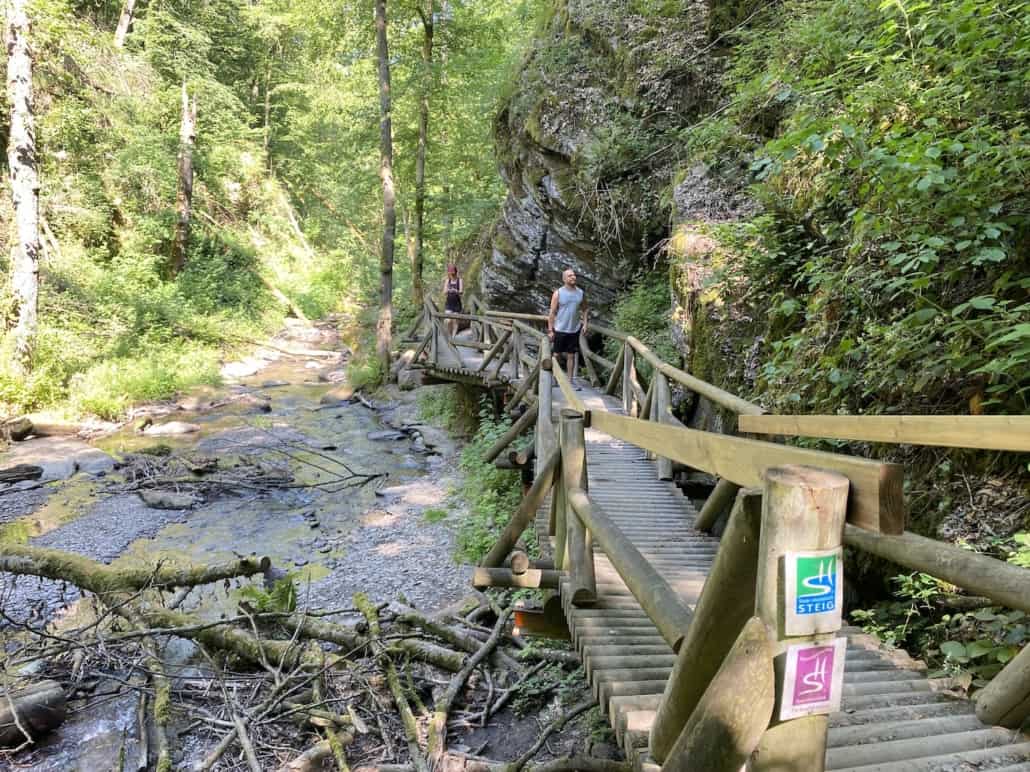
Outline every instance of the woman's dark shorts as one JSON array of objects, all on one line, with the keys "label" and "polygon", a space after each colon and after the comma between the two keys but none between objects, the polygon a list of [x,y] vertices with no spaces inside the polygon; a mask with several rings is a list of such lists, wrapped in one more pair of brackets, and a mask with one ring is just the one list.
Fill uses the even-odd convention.
[{"label": "woman's dark shorts", "polygon": [[452,313],[462,313],[462,302],[460,296],[452,297],[447,297],[445,304],[445,311]]},{"label": "woman's dark shorts", "polygon": [[575,354],[579,354],[579,333],[566,333],[555,330],[553,345],[553,353]]}]

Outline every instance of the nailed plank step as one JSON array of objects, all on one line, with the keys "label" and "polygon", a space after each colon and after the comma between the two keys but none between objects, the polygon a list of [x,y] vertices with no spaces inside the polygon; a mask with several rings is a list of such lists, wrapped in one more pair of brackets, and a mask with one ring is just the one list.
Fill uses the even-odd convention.
[{"label": "nailed plank step", "polygon": [[845,710],[831,715],[829,721],[829,728],[861,726],[876,723],[926,719],[960,715],[974,715],[975,707],[971,701],[951,699],[941,702],[903,706],[879,707],[857,710],[844,706]]},{"label": "nailed plank step", "polygon": [[[1030,760],[1030,742],[1010,745],[1003,747],[993,747],[963,750],[955,752],[934,753],[945,745],[946,736],[923,741],[927,752],[922,755],[890,761],[867,763],[845,767],[837,766],[826,768],[838,772],[936,772],[943,769],[966,769],[989,770],[1005,763],[1026,761]],[[919,754],[923,748],[914,746],[910,752]]]},{"label": "nailed plank step", "polygon": [[889,721],[860,725],[831,727],[827,733],[827,748],[851,746],[859,746],[869,743],[875,743],[956,732],[974,731],[983,728],[983,724],[971,713],[930,719],[925,717],[904,721]]}]

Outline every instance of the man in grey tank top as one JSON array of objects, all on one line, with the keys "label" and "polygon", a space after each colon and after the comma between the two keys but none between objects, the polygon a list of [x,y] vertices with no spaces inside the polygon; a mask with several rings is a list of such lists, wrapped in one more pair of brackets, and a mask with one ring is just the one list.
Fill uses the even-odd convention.
[{"label": "man in grey tank top", "polygon": [[587,309],[584,297],[584,291],[576,286],[577,277],[573,269],[566,269],[563,273],[563,285],[552,294],[548,319],[548,335],[552,342],[552,350],[554,354],[564,354],[566,363],[565,370],[571,380],[576,376],[576,356],[579,351],[579,334],[586,331],[587,317]]}]

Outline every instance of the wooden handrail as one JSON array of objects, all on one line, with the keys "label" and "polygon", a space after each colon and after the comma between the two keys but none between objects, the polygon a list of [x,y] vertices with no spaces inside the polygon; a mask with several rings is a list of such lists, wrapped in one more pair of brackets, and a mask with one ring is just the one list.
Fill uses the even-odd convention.
[{"label": "wooden handrail", "polygon": [[514,327],[536,338],[547,338],[546,334],[518,320],[514,320],[512,323]]},{"label": "wooden handrail", "polygon": [[755,433],[875,442],[985,449],[1022,452],[1030,451],[1030,416],[930,416],[908,415],[895,416],[789,415],[742,416],[738,423],[739,430]]},{"label": "wooden handrail", "polygon": [[551,375],[557,380],[559,387],[569,406],[578,412],[583,413],[586,411],[586,405],[576,393],[574,387],[566,374],[562,369],[556,358],[552,357]]},{"label": "wooden handrail", "polygon": [[537,510],[556,480],[556,475],[560,473],[560,455],[557,448],[554,448],[540,466],[532,486],[523,498],[504,531],[481,563],[485,567],[500,567],[518,541],[521,535],[533,520]]},{"label": "wooden handrail", "polygon": [[507,319],[529,321],[546,321],[549,317],[546,315],[498,311],[497,310],[485,309],[485,315],[498,318]]},{"label": "wooden handrail", "polygon": [[592,322],[588,322],[588,332],[596,332],[602,335],[622,342],[626,342],[629,336],[608,327]]},{"label": "wooden handrail", "polygon": [[689,466],[721,477],[743,487],[757,487],[763,485],[765,469],[794,463],[841,472],[851,480],[848,521],[869,530],[900,534],[904,529],[903,466],[861,458],[798,448],[697,430],[662,425],[630,418],[603,411],[590,411],[590,425],[605,433]]},{"label": "wooden handrail", "polygon": [[594,540],[600,547],[662,636],[674,651],[678,651],[689,626],[692,614],[677,594],[603,509],[591,500],[583,489],[566,490],[566,496],[574,511],[583,521]]},{"label": "wooden handrail", "polygon": [[634,337],[628,335],[625,340],[639,355],[653,367],[664,375],[717,404],[739,415],[759,415],[765,412],[761,407],[736,396],[728,392],[691,375],[663,361],[643,343]]},{"label": "wooden handrail", "polygon": [[926,573],[991,600],[1003,606],[1030,612],[1030,570],[954,546],[908,532],[898,535],[877,534],[846,524],[844,532],[844,543],[914,570]]}]

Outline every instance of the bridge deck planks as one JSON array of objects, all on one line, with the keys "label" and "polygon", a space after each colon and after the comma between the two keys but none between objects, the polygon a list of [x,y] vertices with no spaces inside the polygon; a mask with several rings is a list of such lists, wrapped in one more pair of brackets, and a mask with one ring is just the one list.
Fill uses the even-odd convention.
[{"label": "bridge deck planks", "polygon": [[[855,628],[844,628],[849,640],[842,711],[829,717],[826,769],[841,772],[918,772],[981,770],[1030,772],[1030,736],[984,725],[975,718],[973,702],[944,693],[914,662],[902,654],[882,650],[877,640]],[[562,602],[574,644],[581,656],[592,692],[611,724],[621,747],[640,772],[660,772],[647,750],[648,735],[675,657],[600,549],[594,545],[599,602],[588,608],[574,608],[563,594]],[[718,547],[718,539],[692,529],[696,513],[690,501],[672,484],[658,479],[656,467],[640,449],[587,427],[585,434],[590,497],[615,518],[645,556],[649,557],[691,608],[696,604]],[[620,401],[584,385],[580,394],[589,409],[622,413]],[[536,525],[540,545],[549,546],[549,498],[539,508]],[[462,377],[476,371],[483,357],[480,352],[463,350]],[[558,388],[553,389],[553,415],[556,419],[565,401]],[[506,364],[499,375],[513,385],[519,384]]]}]

